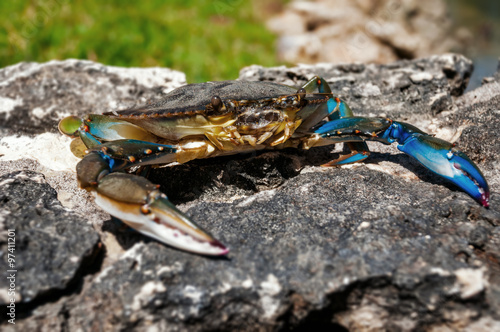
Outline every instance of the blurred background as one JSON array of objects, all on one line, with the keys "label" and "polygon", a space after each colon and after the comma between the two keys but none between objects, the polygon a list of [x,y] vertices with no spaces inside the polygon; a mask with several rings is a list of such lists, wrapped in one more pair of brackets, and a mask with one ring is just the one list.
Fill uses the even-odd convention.
[{"label": "blurred background", "polygon": [[492,75],[496,70],[500,49],[500,0],[327,0],[305,1],[265,0],[146,1],[46,0],[6,0],[0,2],[0,68],[23,61],[42,62],[57,59],[75,58],[92,60],[108,65],[146,67],[157,66],[168,67],[185,72],[190,83],[212,80],[236,79],[242,67],[254,64],[269,66],[324,62],[343,63],[348,62],[387,63],[400,59],[408,59],[452,51],[464,54],[474,60],[476,68],[472,84],[478,86],[482,77]]}]

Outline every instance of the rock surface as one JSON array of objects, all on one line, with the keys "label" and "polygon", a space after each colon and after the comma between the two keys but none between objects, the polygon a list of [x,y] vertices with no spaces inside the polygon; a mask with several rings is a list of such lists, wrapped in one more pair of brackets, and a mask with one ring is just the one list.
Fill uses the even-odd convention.
[{"label": "rock surface", "polygon": [[450,110],[453,105],[453,97],[463,94],[473,69],[473,63],[465,57],[454,54],[441,55],[410,61],[401,61],[385,65],[366,65],[362,64],[332,65],[328,64],[308,65],[302,65],[292,68],[281,67],[271,68],[265,68],[255,65],[242,69],[240,73],[240,79],[264,81],[269,80],[292,86],[299,86],[306,83],[312,73],[325,78],[334,92],[347,101],[351,108],[356,109],[356,113],[363,116],[389,116],[399,120],[403,120],[411,122],[429,120],[438,113]]},{"label": "rock surface", "polygon": [[28,134],[49,132],[57,132],[57,121],[67,115],[81,115],[93,112],[98,113],[113,109],[130,107],[137,103],[143,103],[156,98],[178,86],[185,83],[185,74],[165,68],[132,68],[128,69],[103,65],[89,61],[73,60],[66,61],[52,61],[44,64],[32,63],[22,63],[4,68],[0,73],[0,122],[3,128],[17,134]]},{"label": "rock surface", "polygon": [[279,35],[278,46],[278,54],[281,60],[291,63],[315,63],[319,62],[338,63],[386,63],[401,59],[411,59],[451,51],[463,50],[472,38],[471,33],[464,29],[456,29],[452,27],[445,0],[384,0],[380,1],[362,0],[317,0],[315,1],[293,1],[288,4],[284,11],[268,21],[268,28]]},{"label": "rock surface", "polygon": [[[372,154],[365,164],[327,169],[318,166],[331,159],[329,147],[304,151],[287,150],[196,161],[183,165],[155,170],[150,177],[184,211],[232,249],[227,258],[207,258],[175,250],[125,228],[95,207],[86,193],[78,189],[71,170],[76,160],[43,157],[50,153],[69,154],[68,143],[55,134],[56,119],[63,116],[61,105],[50,109],[50,101],[58,105],[73,99],[65,111],[80,115],[92,109],[99,112],[117,109],[121,99],[133,98],[138,90],[145,99],[155,99],[165,86],[143,84],[145,79],[159,76],[169,81],[167,71],[136,70],[143,80],[112,74],[108,67],[81,61],[18,65],[0,70],[0,77],[10,77],[9,72],[17,69],[17,77],[24,77],[22,86],[13,79],[0,80],[0,109],[7,110],[12,100],[20,100],[0,129],[0,218],[2,229],[16,228],[19,271],[17,325],[10,325],[3,316],[2,330],[166,330],[170,331],[233,330],[301,330],[320,326],[332,330],[491,330],[500,329],[500,239],[499,159],[500,83],[495,80],[461,97],[472,69],[470,61],[458,55],[447,55],[380,66],[342,66],[326,65],[274,68],[250,67],[242,70],[240,79],[271,80],[297,86],[315,74],[322,75],[351,105],[355,114],[385,116],[411,121],[422,129],[454,142],[480,166],[491,186],[491,209],[484,209],[464,193],[437,178],[394,147],[371,143]],[[38,126],[34,110],[41,102],[28,93],[57,73],[65,73],[52,80],[55,89],[46,91],[46,125]],[[63,90],[64,80],[89,84]],[[0,243],[4,255],[5,233],[3,229]],[[33,245],[43,237],[49,245]],[[56,202],[54,188],[63,206]],[[92,221],[95,230],[84,221]],[[83,67],[102,70],[79,70]],[[84,111],[78,105],[88,105]]]},{"label": "rock surface", "polygon": [[[57,192],[46,183],[42,174],[29,171],[16,171],[0,177],[0,218],[2,235],[0,239],[0,250],[5,258],[9,252],[16,262],[9,269],[18,271],[15,284],[18,291],[17,304],[25,304],[56,297],[63,291],[75,288],[75,284],[80,283],[81,274],[86,274],[94,263],[99,237],[85,219],[71,211],[66,210],[57,199]],[[9,303],[7,291],[10,281],[3,277],[0,281],[1,296],[0,303],[3,307]],[[7,230],[15,230],[15,250],[8,251],[8,245],[6,236]]]}]

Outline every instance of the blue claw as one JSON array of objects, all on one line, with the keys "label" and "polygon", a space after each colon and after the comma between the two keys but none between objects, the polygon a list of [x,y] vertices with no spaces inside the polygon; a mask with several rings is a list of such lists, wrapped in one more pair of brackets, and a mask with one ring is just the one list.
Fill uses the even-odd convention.
[{"label": "blue claw", "polygon": [[[448,142],[422,133],[413,131],[413,127],[403,123],[395,122],[391,126],[394,130],[388,135],[399,143],[398,149],[415,158],[423,165],[430,170],[456,185],[465,191],[477,201],[485,207],[489,207],[489,187],[483,175],[476,165],[462,152],[454,148],[454,144]],[[397,131],[399,135],[394,135]]]},{"label": "blue claw", "polygon": [[454,148],[454,144],[434,137],[409,124],[381,118],[345,117],[346,118],[335,119],[323,124],[317,128],[312,129],[323,138],[336,142],[349,142],[352,153],[344,156],[325,165],[326,166],[339,165],[358,161],[367,157],[368,150],[364,141],[379,141],[385,143],[392,143],[397,142],[399,150],[415,158],[425,167],[461,188],[485,207],[489,207],[489,187],[483,175],[476,165],[462,152]]}]

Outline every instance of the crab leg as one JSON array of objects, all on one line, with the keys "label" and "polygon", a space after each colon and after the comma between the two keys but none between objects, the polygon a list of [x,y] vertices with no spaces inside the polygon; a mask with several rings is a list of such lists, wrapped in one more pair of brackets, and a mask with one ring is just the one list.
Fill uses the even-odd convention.
[{"label": "crab leg", "polygon": [[[306,93],[314,95],[314,90],[318,90],[319,95],[329,97],[328,101],[319,105],[309,116],[303,113],[299,115],[308,117],[303,122],[300,128],[304,128],[307,132],[311,127],[327,117],[331,121],[340,119],[353,117],[353,112],[346,103],[339,98],[333,96],[330,87],[324,79],[318,76],[315,76],[302,87]],[[333,166],[347,164],[361,161],[365,159],[369,156],[369,150],[367,144],[363,141],[357,142],[348,142],[346,143],[351,152],[343,155],[336,159],[322,166]]]},{"label": "crab leg", "polygon": [[[200,143],[194,146],[186,146],[160,144],[132,139],[120,139],[106,143],[102,143],[93,136],[100,131],[108,130],[107,136],[114,135],[119,139],[124,132],[130,135],[130,131],[135,131],[135,136],[143,134],[137,129],[116,121],[105,121],[104,117],[99,125],[94,127],[95,119],[88,125],[85,120],[77,127],[79,119],[68,118],[65,122],[61,122],[60,128],[63,133],[72,136],[78,136],[88,148],[87,154],[77,165],[77,177],[81,187],[94,193],[97,205],[112,215],[120,219],[128,225],[138,231],[159,241],[180,249],[196,253],[208,255],[223,255],[228,253],[228,249],[211,235],[193,222],[182,212],[175,207],[164,194],[159,191],[159,186],[142,177],[121,172],[132,166],[174,162],[183,159],[188,160],[207,153],[207,144]],[[117,127],[121,132],[113,132]]]},{"label": "crab leg", "polygon": [[334,142],[341,141],[355,142],[371,140],[389,144],[397,141],[399,150],[413,157],[428,169],[461,188],[486,208],[489,204],[489,187],[483,175],[476,165],[462,152],[456,149],[453,144],[427,134],[412,125],[387,119],[356,117],[350,117],[325,123],[313,131],[322,137]]},{"label": "crab leg", "polygon": [[[122,220],[131,227],[144,234],[170,245],[184,250],[207,255],[227,255],[228,249],[211,235],[193,222],[170,202],[166,196],[159,191],[159,186],[142,177],[125,173],[112,173],[125,169],[132,165],[147,164],[148,160],[144,157],[151,155],[153,149],[160,150],[165,154],[156,159],[175,159],[176,147],[131,140],[105,143],[91,150],[88,155],[77,164],[78,180],[82,188],[94,192],[96,199],[96,204],[112,215]],[[136,153],[129,153],[133,148],[141,151]]]},{"label": "crab leg", "polygon": [[142,177],[124,173],[110,173],[99,180],[91,187],[95,194],[96,204],[109,213],[118,218],[136,230],[159,241],[180,249],[196,253],[208,255],[223,255],[228,253],[228,249],[207,232],[197,225],[171,203],[166,196],[159,191],[157,186]]}]

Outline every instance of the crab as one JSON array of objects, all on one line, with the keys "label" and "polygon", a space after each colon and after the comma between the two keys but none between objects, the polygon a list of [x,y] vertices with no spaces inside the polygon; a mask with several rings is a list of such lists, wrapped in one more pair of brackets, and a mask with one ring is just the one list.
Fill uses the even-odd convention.
[{"label": "crab", "polygon": [[77,177],[80,187],[94,193],[96,204],[134,229],[159,241],[182,250],[205,255],[226,255],[229,249],[174,206],[155,184],[131,171],[139,166],[179,163],[185,163],[195,159],[215,157],[265,149],[297,148],[304,149],[344,142],[350,151],[322,166],[334,166],[360,162],[369,156],[367,141],[377,141],[385,144],[398,143],[399,150],[418,160],[422,165],[460,188],[486,208],[489,203],[489,187],[481,171],[464,153],[456,149],[455,145],[427,134],[412,125],[385,118],[355,117],[346,103],[333,95],[325,79],[315,76],[299,89],[270,82],[224,81],[185,85],[167,94],[161,101],[144,106],[101,114],[90,114],[80,118],[73,116],[62,119],[59,124],[60,133],[73,137],[71,148],[74,154],[83,158],[77,165]]}]

